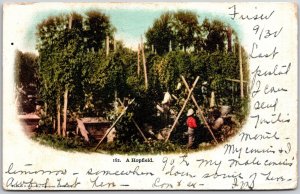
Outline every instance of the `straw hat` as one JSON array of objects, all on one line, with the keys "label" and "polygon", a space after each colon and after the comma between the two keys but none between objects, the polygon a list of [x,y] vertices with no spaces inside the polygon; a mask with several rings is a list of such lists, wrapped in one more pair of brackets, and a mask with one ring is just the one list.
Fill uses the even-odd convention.
[{"label": "straw hat", "polygon": [[187,113],[187,116],[190,116],[194,114],[194,110],[193,109],[189,109]]}]

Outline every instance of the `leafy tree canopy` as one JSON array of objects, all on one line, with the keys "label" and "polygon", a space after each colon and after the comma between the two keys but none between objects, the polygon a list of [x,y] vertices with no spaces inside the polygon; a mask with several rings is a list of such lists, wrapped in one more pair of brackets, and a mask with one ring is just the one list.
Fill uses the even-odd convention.
[{"label": "leafy tree canopy", "polygon": [[220,51],[224,51],[225,45],[230,41],[231,43],[231,34],[236,35],[235,31],[230,28],[223,22],[219,20],[210,20],[205,18],[202,24],[199,23],[198,18],[199,17],[196,13],[189,11],[179,11],[175,12],[167,12],[163,14],[157,19],[155,20],[153,24],[148,30],[145,35],[146,35],[147,42],[148,48],[153,46],[157,53],[157,54],[161,55],[165,54],[171,50],[182,50],[186,51],[188,50],[198,52],[205,50],[211,52]]}]

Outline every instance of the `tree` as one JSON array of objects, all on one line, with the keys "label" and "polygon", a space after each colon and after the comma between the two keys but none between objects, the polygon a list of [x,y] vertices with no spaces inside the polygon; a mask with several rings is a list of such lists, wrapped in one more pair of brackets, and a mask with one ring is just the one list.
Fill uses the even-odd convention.
[{"label": "tree", "polygon": [[57,131],[60,136],[61,132],[60,127],[61,119],[60,121],[61,109],[61,97],[65,86],[61,83],[64,72],[63,68],[65,61],[64,52],[63,50],[68,42],[67,37],[68,17],[62,15],[62,16],[51,17],[39,24],[37,28],[38,30],[37,34],[38,38],[38,42],[37,47],[39,51],[40,56],[39,65],[40,74],[42,77],[42,96],[47,103],[49,103],[50,110],[53,115],[56,113],[57,123]]},{"label": "tree", "polygon": [[179,11],[173,14],[174,18],[172,22],[172,28],[174,33],[176,37],[176,40],[181,48],[183,48],[185,52],[189,47],[193,46],[196,40],[197,35],[199,32],[200,34],[200,28],[198,20],[198,16],[194,13],[190,11]]},{"label": "tree", "polygon": [[24,53],[18,50],[16,51],[15,66],[15,82],[18,87],[29,87],[31,83],[35,85],[38,84],[38,74],[37,61],[38,57],[36,54],[32,53],[28,53],[26,52]]},{"label": "tree", "polygon": [[[52,105],[56,104],[56,111],[53,107],[51,111],[54,118],[57,117],[57,130],[58,134],[61,134],[60,126],[61,102],[63,96],[63,103],[64,101],[63,112],[63,128],[62,132],[65,137],[66,133],[66,128],[68,104],[69,96],[72,96],[71,100],[77,100],[84,95],[83,80],[85,79],[82,74],[83,66],[90,64],[84,60],[86,54],[90,47],[98,49],[102,48],[102,45],[106,36],[112,31],[108,18],[103,13],[92,11],[83,16],[76,13],[72,13],[68,15],[62,15],[48,18],[37,26],[37,46],[40,56],[39,67],[43,85],[41,93],[42,93],[44,100]],[[79,104],[83,103],[82,101],[76,102]]]},{"label": "tree", "polygon": [[179,11],[177,12],[167,12],[163,14],[157,19],[154,22],[152,27],[150,27],[146,33],[147,45],[149,46],[153,45],[156,51],[159,55],[163,55],[171,50],[180,49],[186,50],[192,47],[194,48],[202,42],[201,29],[198,20],[198,16],[194,13],[190,11]]},{"label": "tree", "polygon": [[204,34],[206,34],[207,35],[205,41],[204,39],[205,45],[205,50],[207,50],[211,52],[213,52],[217,50],[224,51],[225,45],[225,38],[227,35],[227,31],[226,27],[224,23],[218,20],[209,21],[207,18],[203,21],[203,25],[202,23]]},{"label": "tree", "polygon": [[[208,81],[210,88],[215,89],[219,98],[228,100],[230,83],[225,80],[229,78],[237,78],[239,74],[236,56],[229,52],[223,52],[228,28],[222,22],[205,20],[201,26],[198,22],[198,16],[192,12],[181,11],[174,13],[168,12],[156,20],[146,34],[148,49],[152,44],[158,53],[144,52],[147,60],[147,69],[149,80],[149,86],[146,90],[142,76],[137,76],[136,52],[124,47],[121,42],[115,41],[119,48],[107,54],[104,48],[106,37],[112,37],[114,29],[109,22],[109,18],[100,12],[93,11],[86,14],[75,13],[46,18],[37,28],[37,46],[39,53],[38,63],[41,80],[41,95],[44,101],[49,104],[49,113],[57,122],[57,133],[66,135],[67,112],[76,112],[81,113],[85,116],[108,116],[116,95],[121,99],[125,97],[135,98],[135,105],[128,110],[128,119],[133,116],[140,125],[142,121],[161,127],[160,122],[156,114],[156,104],[162,100],[163,92],[167,91],[181,98],[186,98],[185,90],[175,90],[180,78],[180,74],[184,76],[190,85],[198,75],[202,81]],[[194,94],[197,99],[202,99],[201,84],[197,84]],[[127,125],[120,126],[131,135],[132,122]],[[169,51],[170,41],[172,49],[177,48],[177,50]],[[62,131],[60,128],[62,119],[63,120]],[[195,52],[185,52],[181,50],[190,51],[195,50]]]},{"label": "tree", "polygon": [[167,12],[163,14],[159,17],[159,18],[155,20],[152,27],[150,27],[146,33],[146,37],[148,46],[151,47],[151,45],[153,45],[155,50],[156,50],[157,54],[161,55],[167,53],[169,50],[170,42],[171,44],[173,43],[174,44],[175,39],[174,32],[172,28],[172,13],[168,12]]},{"label": "tree", "polygon": [[85,37],[86,47],[95,51],[99,51],[100,49],[105,48],[105,42],[106,36],[109,36],[112,40],[112,35],[115,30],[111,25],[108,16],[98,11],[92,10],[93,11],[88,11],[86,14],[87,18],[85,19],[84,26],[84,31]]},{"label": "tree", "polygon": [[[15,64],[15,81],[17,93],[16,94],[16,100],[18,104],[19,104],[21,109],[18,111],[26,112],[30,112],[34,111],[34,106],[35,102],[34,99],[37,98],[38,90],[39,86],[38,67],[37,65],[38,57],[36,54],[32,53],[24,53],[18,50],[16,51]],[[28,97],[30,94],[31,98],[29,99]]]}]

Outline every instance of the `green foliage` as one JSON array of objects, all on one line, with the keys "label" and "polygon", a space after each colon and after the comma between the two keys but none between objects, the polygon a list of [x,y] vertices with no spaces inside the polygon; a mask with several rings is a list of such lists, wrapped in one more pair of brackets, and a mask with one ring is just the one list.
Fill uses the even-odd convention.
[{"label": "green foliage", "polygon": [[[102,143],[99,148],[96,152],[104,153],[109,154],[125,154],[129,155],[144,154],[160,154],[179,153],[196,152],[211,149],[215,146],[213,141],[209,142],[202,142],[196,149],[192,150],[188,150],[185,145],[176,141],[168,141],[168,142],[153,140],[148,140],[146,143],[137,138],[132,138],[127,142],[117,140],[117,141],[110,143]],[[49,146],[53,148],[71,152],[83,152],[85,153],[90,152],[94,152],[94,148],[98,142],[94,142],[94,144],[87,144],[83,139],[78,136],[64,138],[55,134],[49,134],[43,133],[38,135],[32,138],[41,144]],[[178,139],[183,138],[181,133],[181,137],[175,137]],[[226,137],[229,138],[230,136]]]},{"label": "green foliage", "polygon": [[[117,154],[115,153],[124,154],[153,154],[172,153],[176,152],[181,153],[187,151],[185,147],[171,143],[172,142],[156,141],[142,142],[138,140],[134,139],[130,144],[124,144],[124,142],[118,141],[111,143],[105,144],[101,144],[97,152],[112,154]],[[80,137],[64,138],[60,136],[56,135],[48,134],[40,134],[32,138],[41,144],[49,146],[53,148],[71,152],[93,152],[94,145],[89,145],[84,142]]]},{"label": "green foliage", "polygon": [[59,149],[67,151],[80,151],[89,152],[90,150],[87,146],[85,142],[79,137],[65,138],[61,136],[59,136],[55,134],[48,134],[42,133],[44,134],[40,134],[35,137],[32,138],[41,144],[49,146],[56,149]]},{"label": "green foliage", "polygon": [[43,113],[43,114],[38,115],[40,116],[39,124],[38,122],[38,127],[37,131],[39,135],[42,134],[52,134],[53,132],[52,122],[52,118],[49,116]]},{"label": "green foliage", "polygon": [[155,20],[152,27],[148,29],[148,30],[145,35],[147,39],[147,42],[149,46],[153,45],[159,55],[161,55],[168,52],[169,50],[169,46],[170,42],[176,43],[175,42],[175,38],[176,38],[172,28],[172,23],[173,17],[172,13],[168,12],[167,12],[163,14],[159,18]]},{"label": "green foliage", "polygon": [[198,21],[198,16],[194,13],[190,11],[179,11],[173,14],[174,19],[172,22],[172,26],[179,45],[181,47],[185,50],[184,51],[193,45],[194,45],[196,39],[199,38],[198,33],[200,33],[200,27]]},{"label": "green foliage", "polygon": [[190,86],[194,80],[198,76],[200,76],[200,80],[196,87],[194,92],[195,96],[201,96],[201,85],[204,81],[208,81],[209,85],[209,90],[217,92],[218,98],[228,103],[230,102],[231,92],[230,88],[232,84],[231,82],[226,80],[227,78],[234,79],[238,79],[239,75],[238,64],[237,57],[230,53],[226,53],[218,51],[213,53],[211,53],[204,51],[196,54],[194,53],[185,53],[181,51],[174,51],[170,52],[161,58],[157,58],[154,62],[154,68],[160,84],[163,91],[168,91],[172,93],[176,93],[176,85],[181,82],[180,75],[183,75],[187,80]]},{"label": "green foliage", "polygon": [[150,27],[146,33],[147,45],[150,47],[152,44],[159,55],[163,55],[169,51],[170,47],[174,50],[177,49],[183,49],[185,50],[197,43],[201,42],[201,37],[199,36],[200,30],[198,23],[198,17],[195,13],[188,11],[180,11],[176,12],[167,12],[161,15],[160,18],[156,19],[152,27]]},{"label": "green foliage", "polygon": [[248,98],[244,98],[246,99],[238,99],[240,100],[236,103],[236,107],[234,107],[234,113],[235,113],[239,123],[243,124],[245,123],[247,118],[248,118],[247,115],[249,115],[250,109],[250,99]]},{"label": "green foliage", "polygon": [[[38,88],[40,87],[38,69],[38,56],[32,53],[23,53],[17,49],[16,54],[14,68],[14,75],[16,87],[16,95],[19,107],[18,106],[18,111],[27,113],[32,112],[35,110],[35,100],[38,96]],[[32,96],[29,99],[28,96]]]},{"label": "green foliage", "polygon": [[199,17],[196,13],[189,11],[183,11],[182,10],[175,12],[167,12],[163,14],[157,19],[155,20],[153,24],[146,33],[147,44],[149,48],[153,45],[158,55],[163,55],[168,53],[170,47],[171,45],[172,50],[179,50],[199,52],[203,51],[203,50],[211,52],[220,51],[225,51],[225,46],[228,42],[225,36],[231,40],[227,35],[228,30],[230,29],[232,34],[236,36],[236,32],[230,28],[225,23],[219,20],[210,20],[205,18],[202,24],[199,23],[198,18]]},{"label": "green foliage", "polygon": [[[137,53],[123,46],[122,42],[117,41],[117,50],[106,55],[104,47],[106,35],[111,37],[115,29],[111,25],[107,16],[100,12],[92,11],[82,15],[75,13],[47,18],[37,28],[37,47],[39,52],[38,63],[38,72],[41,82],[41,88],[40,93],[42,98],[48,105],[48,115],[42,120],[46,123],[41,125],[44,131],[50,130],[50,126],[56,115],[56,106],[62,99],[65,89],[69,90],[68,112],[78,112],[83,116],[102,116],[113,120],[119,115],[112,115],[113,104],[116,96],[122,99],[126,98],[135,99],[135,103],[131,105],[126,114],[116,126],[118,133],[118,140],[114,143],[101,145],[101,149],[110,153],[144,153],[177,152],[186,151],[183,146],[182,133],[186,129],[184,116],[179,119],[180,126],[175,128],[170,138],[171,142],[152,141],[145,143],[132,121],[133,117],[143,129],[145,124],[150,125],[157,130],[164,128],[162,120],[157,114],[156,104],[160,104],[166,91],[176,95],[182,101],[187,95],[184,85],[182,89],[176,90],[177,83],[181,82],[181,75],[185,77],[190,86],[198,75],[200,79],[193,92],[199,104],[203,105],[203,95],[200,87],[204,81],[208,82],[208,90],[215,92],[218,105],[226,104],[232,106],[234,111],[242,114],[236,115],[241,123],[248,110],[246,100],[241,100],[239,94],[231,91],[232,83],[226,79],[239,79],[238,57],[233,53],[225,51],[225,40],[226,28],[225,24],[219,21],[204,20],[203,24],[198,24],[198,16],[192,12],[180,11],[174,13],[168,12],[155,21],[153,25],[146,34],[148,48],[153,44],[157,54],[145,52],[149,88],[145,88],[143,69],[138,76],[137,69]],[[37,139],[43,143],[49,143],[53,146],[65,149],[81,149],[82,146],[86,146],[82,140],[76,137],[63,139],[54,135],[41,134]],[[182,102],[174,102],[171,108],[178,112],[182,106]],[[243,73],[246,79],[249,75],[249,71],[246,67]],[[196,108],[190,101],[186,108]],[[173,51],[169,52],[170,41]],[[243,61],[246,61],[246,56],[243,56]]]},{"label": "green foliage", "polygon": [[38,66],[37,62],[38,60],[38,56],[32,53],[23,53],[17,49],[16,53],[15,62],[15,82],[18,88],[19,87],[23,87],[25,90],[32,85],[36,86],[37,87],[39,83],[38,76],[37,68]]},{"label": "green foliage", "polygon": [[112,39],[112,35],[115,30],[110,23],[109,17],[106,15],[98,11],[94,10],[93,10],[86,13],[87,18],[86,19],[84,25],[84,32],[85,42],[86,47],[91,48],[92,48],[96,51],[98,51],[103,48],[104,48],[105,44],[104,44],[106,36],[110,36]]},{"label": "green foliage", "polygon": [[[110,24],[108,17],[100,12],[95,11],[91,11],[83,15],[76,13],[72,13],[68,15],[63,15],[51,17],[45,20],[37,26],[37,48],[40,54],[39,63],[39,73],[41,77],[42,84],[41,91],[42,98],[49,104],[49,113],[55,116],[56,99],[62,97],[64,91],[68,88],[70,99],[69,103],[71,111],[78,111],[82,110],[87,102],[85,98],[87,93],[89,100],[93,91],[89,85],[90,82],[96,82],[96,86],[103,85],[92,78],[92,80],[89,71],[93,72],[98,66],[99,62],[94,60],[101,57],[100,50],[103,46],[106,36],[111,36],[113,32],[113,28]],[[103,75],[103,71],[97,69],[98,73]],[[109,66],[109,62],[104,62],[104,66]],[[98,54],[94,53],[95,50],[100,52]],[[106,82],[105,78],[102,82]]]},{"label": "green foliage", "polygon": [[107,144],[102,144],[99,149],[100,153],[104,151],[110,154],[114,154],[118,153],[123,154],[130,154],[128,155],[135,154],[160,154],[173,153],[175,152],[180,153],[185,152],[187,151],[184,146],[177,145],[170,142],[158,141],[141,142],[137,140],[133,140],[130,144],[124,144],[123,142],[119,142],[119,141]]},{"label": "green foliage", "polygon": [[205,19],[202,24],[204,31],[207,35],[207,37],[204,42],[205,42],[205,47],[204,45],[205,50],[207,50],[211,52],[218,51],[216,50],[224,51],[225,44],[224,43],[226,35],[226,28],[224,23],[218,20],[209,21],[208,19]]}]

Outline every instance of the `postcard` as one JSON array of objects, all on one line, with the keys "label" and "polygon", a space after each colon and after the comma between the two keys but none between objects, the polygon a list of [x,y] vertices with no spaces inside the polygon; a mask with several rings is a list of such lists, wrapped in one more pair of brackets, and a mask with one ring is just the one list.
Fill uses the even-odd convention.
[{"label": "postcard", "polygon": [[3,7],[3,123],[2,139],[3,145],[2,187],[6,190],[275,190],[296,189],[298,181],[297,131],[298,113],[297,81],[298,63],[298,16],[296,3],[282,2],[259,2],[197,3],[193,2],[175,3],[56,3],[6,3]]}]

